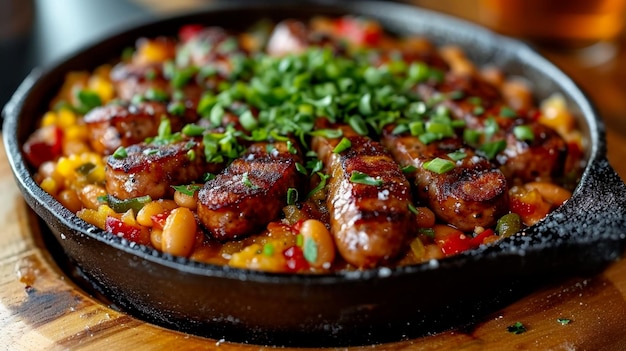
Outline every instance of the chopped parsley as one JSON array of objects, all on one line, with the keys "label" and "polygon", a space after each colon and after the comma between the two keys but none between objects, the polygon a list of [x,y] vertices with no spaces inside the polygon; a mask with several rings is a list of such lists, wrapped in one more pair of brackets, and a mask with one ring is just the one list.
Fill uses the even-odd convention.
[{"label": "chopped parsley", "polygon": [[510,326],[507,327],[507,331],[513,334],[521,334],[527,331],[526,327],[520,322],[519,321],[514,324]]}]

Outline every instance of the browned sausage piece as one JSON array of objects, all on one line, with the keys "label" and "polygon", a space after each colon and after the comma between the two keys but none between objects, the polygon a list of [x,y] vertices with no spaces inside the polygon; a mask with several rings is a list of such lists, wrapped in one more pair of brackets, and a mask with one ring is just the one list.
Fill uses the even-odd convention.
[{"label": "browned sausage piece", "polygon": [[[499,217],[508,212],[508,190],[506,178],[497,167],[486,159],[477,155],[471,148],[466,148],[458,138],[449,138],[434,142],[427,145],[421,142],[419,138],[406,133],[398,135],[392,134],[393,126],[388,126],[383,133],[382,142],[402,167],[412,166],[414,170],[406,174],[415,186],[415,192],[418,198],[431,209],[439,218],[463,231],[472,231],[476,226],[487,227],[494,225]],[[437,157],[454,162],[455,166],[453,170],[440,174],[423,168],[425,163]],[[454,161],[447,155],[456,151],[462,152],[466,156],[458,161]]]},{"label": "browned sausage piece", "polygon": [[90,137],[90,142],[95,151],[105,155],[112,154],[120,145],[124,147],[143,142],[146,138],[158,135],[159,126],[163,118],[169,118],[171,125],[172,132],[178,131],[187,123],[194,122],[195,115],[178,117],[168,114],[166,105],[156,102],[144,102],[137,104],[124,105],[112,104],[92,109],[84,118]]},{"label": "browned sausage piece", "polygon": [[287,204],[287,193],[289,188],[300,188],[300,174],[296,168],[296,163],[300,161],[299,152],[291,153],[285,142],[257,143],[251,145],[246,153],[240,158],[236,159],[221,173],[215,178],[207,182],[198,194],[198,215],[201,222],[212,234],[218,240],[230,240],[253,234],[280,216],[282,208]]},{"label": "browned sausage piece", "polygon": [[[400,253],[412,229],[412,214],[409,208],[411,201],[411,192],[410,185],[400,168],[381,144],[344,128],[344,137],[350,140],[351,146],[346,150],[336,154],[333,150],[340,140],[317,136],[313,138],[312,147],[325,164],[326,172],[330,174],[328,185],[327,205],[330,216],[331,230],[340,254],[349,263],[360,268],[371,268],[392,260]],[[374,185],[358,183],[353,175],[366,175],[380,182]]]},{"label": "browned sausage piece", "polygon": [[[546,126],[540,124],[528,115],[532,112],[514,111],[507,107],[502,97],[495,87],[475,76],[447,75],[445,81],[437,85],[421,84],[418,88],[420,95],[425,99],[442,99],[441,104],[449,109],[453,118],[465,121],[467,128],[477,130],[484,134],[490,133],[489,138],[481,138],[480,144],[491,141],[506,140],[506,147],[493,160],[499,165],[502,171],[509,180],[518,178],[525,182],[532,181],[549,181],[562,175],[567,154],[567,144],[557,132]],[[518,140],[514,134],[515,127],[524,126],[532,130],[533,140]],[[450,94],[461,93],[461,98],[450,98]]]},{"label": "browned sausage piece", "polygon": [[117,158],[113,156],[108,157],[105,172],[106,188],[108,193],[120,199],[127,199],[145,195],[149,195],[153,198],[161,198],[167,195],[172,195],[174,191],[170,186],[188,184],[200,179],[206,172],[213,173],[219,172],[223,168],[222,164],[205,162],[203,145],[199,140],[189,139],[165,145],[154,145],[142,143],[125,148],[128,156],[121,158]]}]

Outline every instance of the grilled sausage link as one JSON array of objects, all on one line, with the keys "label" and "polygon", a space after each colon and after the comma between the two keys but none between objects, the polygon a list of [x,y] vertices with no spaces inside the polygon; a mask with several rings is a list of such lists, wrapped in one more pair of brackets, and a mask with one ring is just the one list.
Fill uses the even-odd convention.
[{"label": "grilled sausage link", "polygon": [[172,195],[174,191],[170,186],[175,185],[189,184],[199,179],[207,172],[214,173],[218,172],[223,168],[222,164],[205,162],[203,146],[199,140],[191,139],[165,145],[137,144],[126,148],[127,156],[120,159],[113,156],[108,156],[105,172],[106,188],[108,193],[120,199],[127,199],[145,195],[149,195],[153,198],[161,198],[167,195]]},{"label": "grilled sausage link", "polygon": [[300,188],[301,179],[295,165],[300,161],[300,152],[292,153],[293,149],[287,146],[287,142],[277,142],[273,143],[258,143],[252,144],[241,158],[236,159],[221,173],[215,178],[207,182],[198,194],[198,215],[201,222],[212,234],[218,240],[229,240],[252,234],[280,216],[281,210],[286,204],[288,188]]},{"label": "grilled sausage link", "polygon": [[[339,153],[332,152],[340,140],[317,136],[312,139],[312,147],[325,165],[326,172],[331,175],[328,184],[327,206],[329,211],[331,230],[340,254],[349,263],[360,268],[371,268],[392,260],[400,253],[411,231],[412,215],[409,208],[411,201],[411,192],[410,185],[398,165],[391,157],[381,144],[343,128],[345,137],[351,142],[350,148]],[[353,176],[360,173],[381,181],[379,185],[362,184],[355,181]]]},{"label": "grilled sausage link", "polygon": [[[528,111],[512,111],[504,102],[503,98],[494,86],[474,76],[452,75],[448,74],[443,82],[436,84],[420,84],[417,89],[421,96],[425,99],[444,99],[439,103],[449,109],[453,118],[465,121],[467,128],[474,129],[486,134],[488,129],[492,129],[488,138],[481,139],[481,143],[489,141],[506,140],[506,148],[494,158],[508,179],[518,178],[525,182],[534,181],[550,181],[562,175],[567,154],[567,144],[557,132],[546,126],[540,124],[528,115]],[[518,140],[514,134],[515,128],[522,125],[532,129],[533,140]],[[448,96],[452,93],[461,93],[462,98],[454,99]],[[489,122],[493,125],[488,127]]]},{"label": "grilled sausage link", "polygon": [[[433,210],[437,217],[463,231],[472,231],[476,226],[485,227],[494,225],[499,217],[507,213],[508,209],[508,190],[506,178],[497,167],[484,158],[479,156],[470,148],[464,147],[462,142],[457,138],[449,138],[426,145],[418,138],[407,133],[396,135],[392,133],[393,126],[388,126],[384,131],[381,141],[386,148],[390,150],[395,160],[403,167],[411,166],[415,169],[406,175],[414,185],[415,192],[420,201]],[[445,173],[439,174],[423,168],[424,163],[439,157],[448,160],[452,159],[446,154],[461,150],[466,156],[462,159],[455,162],[455,168]]]},{"label": "grilled sausage link", "polygon": [[155,102],[144,102],[136,105],[131,104],[126,106],[113,104],[99,107],[92,109],[84,118],[90,137],[90,143],[96,152],[107,155],[111,154],[120,146],[128,146],[142,142],[147,138],[157,135],[161,120],[165,117],[170,119],[173,132],[179,131],[185,124],[194,121],[195,116],[182,117],[170,116],[165,105]]}]

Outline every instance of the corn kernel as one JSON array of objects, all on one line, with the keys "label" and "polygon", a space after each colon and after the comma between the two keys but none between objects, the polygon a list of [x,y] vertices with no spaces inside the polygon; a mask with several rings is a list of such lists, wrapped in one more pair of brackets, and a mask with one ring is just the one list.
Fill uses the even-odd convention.
[{"label": "corn kernel", "polygon": [[65,129],[72,126],[76,125],[76,115],[71,111],[67,109],[63,108],[57,113],[58,117],[58,122],[57,122],[60,127]]},{"label": "corn kernel", "polygon": [[56,170],[60,175],[66,178],[72,176],[75,170],[76,166],[75,167],[75,162],[72,161],[72,157],[71,156],[69,157],[62,157],[58,159]]},{"label": "corn kernel", "polygon": [[99,77],[95,76],[90,79],[89,84],[89,88],[95,92],[100,98],[103,104],[111,100],[114,96],[114,92],[113,85],[109,82]]},{"label": "corn kernel", "polygon": [[87,134],[87,130],[85,126],[83,125],[73,125],[68,127],[65,131],[64,135],[66,139],[78,140],[82,140],[86,138]]},{"label": "corn kernel", "polygon": [[42,118],[41,122],[41,126],[44,127],[52,125],[55,125],[57,122],[57,115],[56,113],[52,111],[47,111]]},{"label": "corn kernel", "polygon": [[52,195],[56,194],[58,190],[57,182],[51,177],[48,177],[44,178],[40,185],[41,188],[48,193]]}]

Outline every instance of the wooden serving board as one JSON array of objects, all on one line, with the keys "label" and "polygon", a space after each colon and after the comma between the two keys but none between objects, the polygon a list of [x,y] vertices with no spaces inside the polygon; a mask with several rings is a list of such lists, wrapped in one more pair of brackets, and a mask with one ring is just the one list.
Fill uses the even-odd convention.
[{"label": "wooden serving board", "polygon": [[[0,149],[0,209],[3,229],[0,234],[0,350],[4,347],[11,350],[80,350],[141,350],[145,349],[168,350],[174,349],[236,351],[268,349],[257,345],[245,345],[198,337],[158,327],[112,309],[80,288],[56,263],[44,244],[36,216],[25,203],[15,183],[2,145]],[[469,330],[452,330],[437,335],[365,348],[372,350],[626,350],[626,259],[611,264],[603,273],[596,276],[572,278],[547,286],[482,320]],[[520,321],[527,331],[518,335],[510,332],[506,328]],[[558,319],[567,319],[569,323],[560,323]],[[348,350],[364,349],[364,347],[355,347]]]}]

